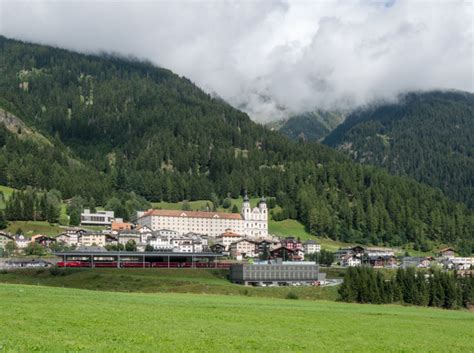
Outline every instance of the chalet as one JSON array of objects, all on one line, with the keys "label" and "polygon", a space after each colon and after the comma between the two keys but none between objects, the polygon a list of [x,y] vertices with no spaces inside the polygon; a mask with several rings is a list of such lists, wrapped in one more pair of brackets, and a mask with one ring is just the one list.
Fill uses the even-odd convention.
[{"label": "chalet", "polygon": [[251,240],[247,239],[242,239],[232,243],[229,247],[230,254],[232,257],[241,258],[252,258],[257,256],[257,243]]},{"label": "chalet", "polygon": [[56,239],[54,238],[42,235],[38,236],[35,236],[34,239],[32,238],[33,241],[38,244],[42,246],[47,247],[51,246],[52,244],[56,242]]},{"label": "chalet", "polygon": [[381,256],[369,256],[368,259],[369,265],[370,265],[375,268],[383,268],[384,266],[384,258]]},{"label": "chalet", "polygon": [[294,249],[293,257],[293,261],[304,261],[305,253],[304,249],[298,248],[296,249]]},{"label": "chalet", "polygon": [[443,264],[444,264],[445,268],[459,271],[470,270],[474,265],[474,257],[451,257],[453,258],[446,259]]},{"label": "chalet", "polygon": [[385,260],[385,267],[388,268],[397,268],[398,266],[398,262],[395,256],[392,256]]},{"label": "chalet", "polygon": [[74,234],[62,233],[56,237],[56,241],[64,244],[70,246],[74,246],[78,244],[78,237],[77,233]]},{"label": "chalet", "polygon": [[301,249],[303,249],[303,244],[298,240],[293,237],[288,237],[281,240],[281,244],[282,246],[292,250]]},{"label": "chalet", "polygon": [[341,248],[334,253],[335,261],[341,263],[342,263],[343,258],[347,257],[348,255],[353,256],[355,256],[355,254],[352,249],[353,248]]},{"label": "chalet", "polygon": [[386,259],[395,255],[395,251],[394,250],[390,248],[376,247],[368,247],[363,253],[369,257],[381,257],[385,259]]},{"label": "chalet", "polygon": [[357,267],[361,265],[361,259],[353,254],[349,253],[342,257],[340,262],[342,266],[349,267]]},{"label": "chalet", "polygon": [[215,253],[222,254],[225,250],[225,246],[221,243],[215,243],[210,246],[211,251]]},{"label": "chalet", "polygon": [[288,248],[282,245],[283,246],[270,250],[270,258],[273,259],[281,259],[284,261],[292,260],[294,255],[295,250],[291,249]]},{"label": "chalet", "polygon": [[315,241],[313,240],[308,240],[302,245],[304,245],[305,253],[309,255],[313,254],[318,253],[321,251],[321,245]]},{"label": "chalet", "polygon": [[430,268],[434,262],[434,258],[430,257],[404,257],[402,260],[402,267],[405,268],[411,267],[424,268]]},{"label": "chalet", "polygon": [[454,249],[449,247],[447,248],[441,249],[439,253],[440,257],[448,258],[457,256],[456,255],[456,253]]},{"label": "chalet", "polygon": [[31,241],[31,239],[26,237],[22,234],[16,234],[14,237],[14,238],[17,248],[22,249],[26,248],[27,246]]}]

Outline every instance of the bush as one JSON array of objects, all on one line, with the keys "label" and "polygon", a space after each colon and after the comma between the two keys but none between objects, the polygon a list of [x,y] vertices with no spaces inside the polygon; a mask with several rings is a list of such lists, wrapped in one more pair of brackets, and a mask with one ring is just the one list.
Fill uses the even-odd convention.
[{"label": "bush", "polygon": [[298,295],[296,293],[289,291],[291,292],[288,292],[285,298],[288,299],[292,300],[296,300],[299,299]]},{"label": "bush", "polygon": [[51,266],[53,267],[49,268],[49,273],[53,276],[65,275],[64,270],[60,268],[57,266]]}]

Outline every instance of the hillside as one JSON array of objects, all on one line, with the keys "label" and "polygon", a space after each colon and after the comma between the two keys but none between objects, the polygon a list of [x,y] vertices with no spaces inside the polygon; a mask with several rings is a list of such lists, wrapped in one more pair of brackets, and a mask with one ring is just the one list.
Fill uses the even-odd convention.
[{"label": "hillside", "polygon": [[314,111],[293,116],[285,120],[274,122],[267,124],[270,129],[277,130],[291,139],[296,141],[300,139],[307,141],[319,141],[326,137],[329,133],[341,123],[342,123],[345,117],[345,113],[338,112]]},{"label": "hillside", "polygon": [[271,350],[275,352],[323,352],[361,351],[406,352],[437,351],[466,352],[471,350],[474,317],[468,312],[409,307],[350,304],[322,301],[291,300],[247,297],[166,293],[156,294],[120,293],[2,284],[0,288],[0,323],[3,328],[1,344],[4,351],[133,351],[214,352],[257,352]]},{"label": "hillside", "polygon": [[328,145],[346,153],[358,162],[382,166],[393,174],[412,177],[419,181],[441,189],[452,199],[464,202],[472,209],[474,205],[474,146],[473,142],[474,130],[474,94],[459,92],[431,92],[427,93],[414,93],[401,96],[398,103],[384,104],[354,112],[323,141]]},{"label": "hillside", "polygon": [[[399,245],[413,242],[428,248],[440,242],[459,245],[467,252],[472,252],[473,214],[462,205],[452,202],[439,191],[422,185],[410,179],[394,177],[379,169],[354,163],[341,154],[317,143],[296,143],[251,121],[248,116],[219,99],[214,99],[185,78],[147,63],[106,56],[85,55],[51,47],[24,43],[0,37],[0,98],[5,109],[19,118],[32,130],[44,135],[55,147],[40,146],[35,142],[21,140],[10,131],[5,130],[7,148],[0,150],[0,162],[9,167],[11,176],[0,183],[17,188],[33,185],[38,188],[60,190],[64,199],[79,195],[86,198],[93,197],[103,207],[112,196],[132,191],[152,202],[166,201],[221,199],[228,196],[237,199],[246,189],[251,196],[263,195],[276,197],[278,208],[274,219],[298,219],[313,234],[347,242]],[[432,215],[439,215],[441,223],[433,222]]]}]

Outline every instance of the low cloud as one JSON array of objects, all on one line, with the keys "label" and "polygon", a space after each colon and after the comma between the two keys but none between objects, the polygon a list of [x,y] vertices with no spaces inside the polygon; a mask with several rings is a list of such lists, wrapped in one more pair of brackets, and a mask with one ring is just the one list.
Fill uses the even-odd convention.
[{"label": "low cloud", "polygon": [[474,90],[473,62],[473,3],[469,1],[417,1],[412,0],[380,1],[361,0],[357,1],[246,1],[239,2],[209,1],[127,1],[54,2],[40,1],[30,2],[4,1],[0,3],[0,33],[8,37],[43,43],[89,53],[104,51],[136,56],[172,70],[191,79],[208,92],[217,94],[235,106],[245,110],[255,120],[266,121],[313,109],[353,108],[378,99],[392,99],[402,92],[409,90],[446,89]]}]

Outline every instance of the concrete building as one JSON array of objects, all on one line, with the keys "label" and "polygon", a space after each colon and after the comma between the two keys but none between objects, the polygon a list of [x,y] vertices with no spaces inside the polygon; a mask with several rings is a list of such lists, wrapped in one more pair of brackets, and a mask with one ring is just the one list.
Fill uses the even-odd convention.
[{"label": "concrete building", "polygon": [[111,226],[113,219],[114,221],[114,212],[112,211],[98,211],[95,213],[91,213],[89,209],[84,209],[84,211],[81,215],[81,224],[84,225]]},{"label": "concrete building", "polygon": [[140,227],[147,227],[155,231],[161,229],[168,229],[183,234],[191,232],[203,235],[208,235],[212,237],[216,237],[228,230],[251,238],[264,237],[268,236],[268,212],[266,202],[263,197],[256,208],[251,209],[249,198],[245,197],[243,203],[241,214],[218,212],[189,211],[169,210],[152,210],[137,213],[137,222]]},{"label": "concrete building", "polygon": [[269,264],[268,263],[260,264],[240,264],[231,266],[230,271],[230,279],[232,282],[246,285],[271,285],[306,284],[312,284],[318,281],[319,266],[313,262],[281,262]]}]

